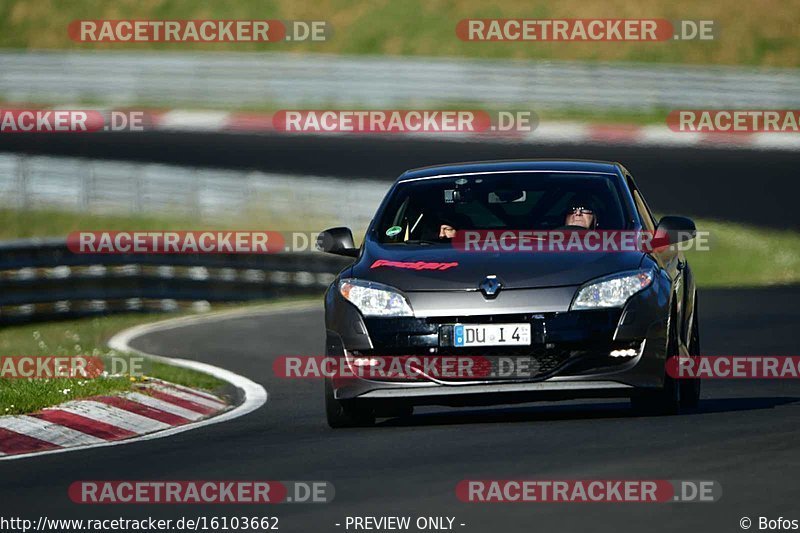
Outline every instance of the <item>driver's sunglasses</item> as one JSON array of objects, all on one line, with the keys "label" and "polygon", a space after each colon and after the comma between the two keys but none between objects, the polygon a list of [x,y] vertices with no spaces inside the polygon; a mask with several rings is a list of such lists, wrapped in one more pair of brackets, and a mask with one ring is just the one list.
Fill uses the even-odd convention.
[{"label": "driver's sunglasses", "polygon": [[573,207],[568,210],[569,215],[570,214],[576,214],[591,215],[593,214],[593,210],[587,208],[581,207]]}]

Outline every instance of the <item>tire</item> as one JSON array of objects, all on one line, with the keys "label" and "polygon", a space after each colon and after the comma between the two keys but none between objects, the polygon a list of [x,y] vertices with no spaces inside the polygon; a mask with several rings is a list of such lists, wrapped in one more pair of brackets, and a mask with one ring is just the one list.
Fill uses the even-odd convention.
[{"label": "tire", "polygon": [[334,396],[333,388],[331,380],[326,378],[325,381],[325,408],[327,423],[332,428],[363,427],[373,426],[375,422],[375,414],[371,405],[363,400],[337,400]]},{"label": "tire", "polygon": [[[631,398],[631,404],[634,410],[643,414],[666,415],[673,415],[678,413],[683,403],[681,395],[682,387],[678,381],[670,376],[665,371],[663,388],[651,391],[645,391]],[[670,315],[668,338],[666,352],[666,359],[678,355],[678,341],[675,314]]]},{"label": "tire", "polygon": [[[701,379],[683,379],[680,384],[680,408],[693,409],[698,407],[701,389]],[[692,333],[688,347],[690,356],[700,356],[700,337],[698,317],[697,299],[695,296],[695,302],[692,323]]]}]

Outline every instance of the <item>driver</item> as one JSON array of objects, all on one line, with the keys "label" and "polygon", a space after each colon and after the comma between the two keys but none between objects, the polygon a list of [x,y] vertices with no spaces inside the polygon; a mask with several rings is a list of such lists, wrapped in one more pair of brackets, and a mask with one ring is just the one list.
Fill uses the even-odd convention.
[{"label": "driver", "polygon": [[455,236],[457,231],[455,227],[448,223],[443,223],[440,225],[438,239],[453,239]]},{"label": "driver", "polygon": [[565,215],[565,226],[577,226],[586,229],[595,229],[597,226],[597,217],[591,203],[585,200],[572,201],[572,206],[567,211]]},{"label": "driver", "polygon": [[[446,212],[440,212],[438,218],[439,223],[437,236],[440,241],[449,242],[454,239],[459,229],[463,229],[469,226],[468,220],[462,215],[457,214],[451,211]],[[434,226],[434,232],[437,230]]]}]

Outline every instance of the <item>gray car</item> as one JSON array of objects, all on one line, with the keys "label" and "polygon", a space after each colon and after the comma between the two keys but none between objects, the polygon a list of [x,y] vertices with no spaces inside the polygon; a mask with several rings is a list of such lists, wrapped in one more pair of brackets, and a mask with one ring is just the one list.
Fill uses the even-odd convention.
[{"label": "gray car", "polygon": [[[416,405],[481,405],[588,397],[630,397],[635,408],[665,414],[697,406],[700,380],[674,379],[666,369],[668,357],[699,355],[697,296],[693,275],[678,242],[693,239],[696,225],[686,217],[666,216],[657,223],[629,172],[620,163],[565,160],[519,160],[464,163],[409,170],[398,178],[379,207],[358,249],[348,228],[332,228],[319,235],[320,250],[356,258],[337,277],[325,294],[326,355],[336,360],[339,371],[325,380],[326,417],[331,427],[372,425],[377,417],[408,416]],[[669,245],[619,245],[629,235],[667,235]],[[572,239],[581,246],[564,248]]]}]

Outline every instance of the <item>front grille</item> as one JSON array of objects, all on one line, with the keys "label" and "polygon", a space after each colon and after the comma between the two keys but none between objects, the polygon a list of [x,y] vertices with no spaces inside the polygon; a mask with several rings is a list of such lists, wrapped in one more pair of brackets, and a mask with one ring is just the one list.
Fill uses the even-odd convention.
[{"label": "front grille", "polygon": [[[410,357],[429,363],[432,368],[431,376],[436,381],[451,383],[470,381],[509,381],[545,379],[572,360],[576,360],[581,356],[565,349],[546,349],[540,346],[518,346],[503,348],[474,348],[458,348],[450,347],[440,348],[436,354],[423,351],[396,350],[392,352],[373,350],[356,352],[354,356],[377,359],[382,368],[401,367],[406,369],[405,363]],[[385,376],[379,373],[369,378],[379,381],[404,382],[427,381],[427,377],[417,374],[412,377]],[[468,366],[463,372],[460,364]],[[422,368],[418,364],[413,368]]]},{"label": "front grille", "polygon": [[563,349],[546,349],[542,346],[532,345],[531,346],[493,347],[478,348],[474,347],[466,348],[457,348],[451,347],[439,349],[439,355],[470,356],[485,358],[491,365],[492,372],[485,380],[493,380],[541,379],[553,373],[567,362],[571,356],[571,352]]},{"label": "front grille", "polygon": [[[366,318],[365,323],[373,346],[372,350],[357,353],[379,359],[412,356],[427,358],[473,358],[477,369],[482,372],[477,378],[475,374],[439,377],[441,382],[454,383],[466,381],[530,381],[541,380],[569,371],[579,372],[599,366],[616,365],[618,361],[609,361],[608,353],[613,343],[613,333],[620,316],[620,310],[600,310],[564,313],[463,316],[420,318]],[[532,344],[527,346],[480,347],[453,347],[452,330],[455,323],[470,324],[531,323]],[[371,378],[378,381],[413,382],[426,378],[417,375],[411,378],[394,376]]]}]

